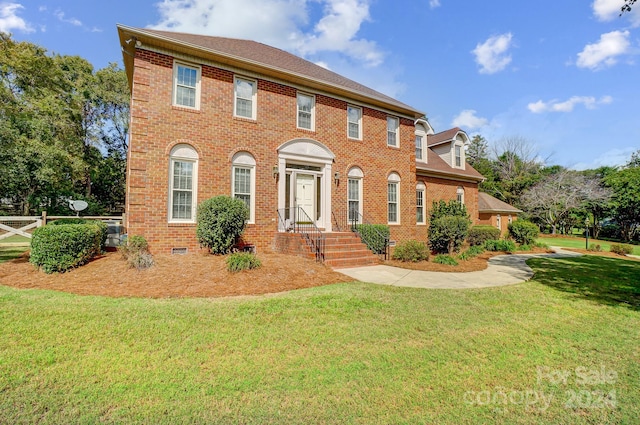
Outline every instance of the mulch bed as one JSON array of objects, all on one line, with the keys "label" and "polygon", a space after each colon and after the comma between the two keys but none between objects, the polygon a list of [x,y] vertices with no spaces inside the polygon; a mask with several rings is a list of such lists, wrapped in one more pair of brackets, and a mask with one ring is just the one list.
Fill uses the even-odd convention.
[{"label": "mulch bed", "polygon": [[0,284],[17,288],[31,288],[57,290],[82,295],[96,295],[114,297],[170,298],[177,297],[221,297],[275,293],[342,282],[349,282],[353,279],[316,262],[298,257],[272,253],[258,253],[262,268],[234,273],[226,271],[226,257],[205,254],[173,255],[154,255],[155,266],[141,271],[130,268],[118,252],[104,254],[83,266],[64,273],[45,274],[28,262],[28,253],[17,259],[0,264]]}]

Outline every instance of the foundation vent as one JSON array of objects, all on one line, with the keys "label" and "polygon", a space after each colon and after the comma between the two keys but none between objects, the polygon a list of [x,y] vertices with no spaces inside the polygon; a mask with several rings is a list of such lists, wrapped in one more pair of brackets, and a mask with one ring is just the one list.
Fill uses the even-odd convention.
[{"label": "foundation vent", "polygon": [[186,247],[182,248],[175,248],[175,247],[171,249],[171,254],[174,255],[183,255],[187,254],[188,250]]}]

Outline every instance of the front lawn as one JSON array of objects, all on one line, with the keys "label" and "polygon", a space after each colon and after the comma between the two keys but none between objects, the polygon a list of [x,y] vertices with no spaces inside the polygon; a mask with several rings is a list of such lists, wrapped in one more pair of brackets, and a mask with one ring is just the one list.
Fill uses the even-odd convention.
[{"label": "front lawn", "polygon": [[12,259],[20,257],[23,253],[29,249],[29,247],[11,246],[4,246],[0,244],[0,263],[8,261]]},{"label": "front lawn", "polygon": [[0,288],[0,423],[24,424],[95,423],[228,423],[259,424],[272,423],[337,424],[350,423],[527,424],[550,423],[603,424],[634,423],[640,415],[640,313],[637,302],[640,285],[640,262],[587,256],[581,259],[530,259],[537,273],[534,281],[507,287],[477,290],[423,290],[358,283],[347,283],[295,291],[280,295],[223,299],[151,299],[80,296],[51,291]]},{"label": "front lawn", "polygon": [[[563,236],[561,237],[553,237],[549,235],[546,235],[537,239],[538,242],[542,242],[550,246],[555,246],[581,249],[585,249],[586,245],[586,241],[585,238]],[[599,244],[603,251],[609,251],[611,244],[615,244],[616,242],[598,240],[589,238],[589,245],[594,244]],[[633,255],[640,255],[640,246],[635,245],[633,251]]]}]

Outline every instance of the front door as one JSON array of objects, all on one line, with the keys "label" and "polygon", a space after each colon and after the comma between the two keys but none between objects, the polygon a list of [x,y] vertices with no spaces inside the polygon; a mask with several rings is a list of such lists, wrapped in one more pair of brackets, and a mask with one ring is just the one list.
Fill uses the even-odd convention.
[{"label": "front door", "polygon": [[[311,220],[314,224],[316,219],[315,214],[315,179],[315,175],[296,173],[296,206],[302,208]],[[306,221],[306,218],[302,219],[298,221]]]}]

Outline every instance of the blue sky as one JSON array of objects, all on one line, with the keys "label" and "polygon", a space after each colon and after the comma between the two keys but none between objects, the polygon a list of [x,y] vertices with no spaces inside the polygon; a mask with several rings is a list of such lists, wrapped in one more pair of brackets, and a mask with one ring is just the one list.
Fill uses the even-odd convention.
[{"label": "blue sky", "polygon": [[515,2],[511,0],[474,1],[434,0],[124,0],[98,1],[74,0],[0,0],[0,31],[11,32],[15,40],[35,42],[51,52],[83,56],[100,69],[110,62],[122,63],[115,24],[252,39],[285,49],[423,110],[437,132],[459,125],[471,135],[482,134],[493,146],[514,138],[526,139],[548,163],[580,169],[625,163],[633,151],[640,149],[640,75],[637,62],[640,51],[640,5],[630,14],[618,17],[622,0],[534,0]]}]

